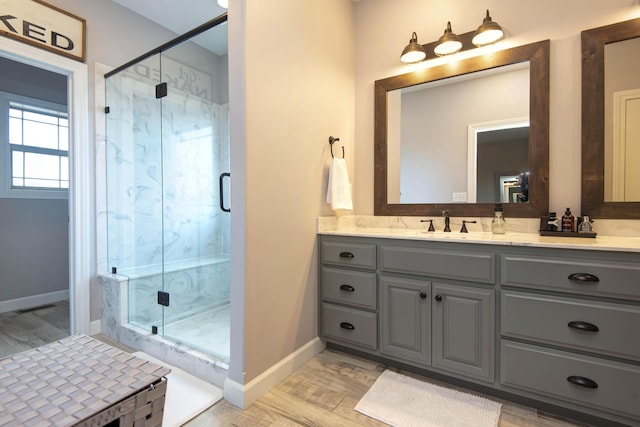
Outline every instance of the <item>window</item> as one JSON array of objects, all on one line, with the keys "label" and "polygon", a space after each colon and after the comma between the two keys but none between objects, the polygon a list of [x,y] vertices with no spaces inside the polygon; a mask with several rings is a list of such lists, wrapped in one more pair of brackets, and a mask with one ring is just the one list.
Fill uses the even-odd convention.
[{"label": "window", "polygon": [[68,120],[65,106],[5,93],[0,95],[0,110],[7,125],[0,136],[0,140],[4,141],[2,149],[6,169],[2,175],[4,197],[58,198],[66,198],[69,185],[69,166],[68,157],[69,139]]}]

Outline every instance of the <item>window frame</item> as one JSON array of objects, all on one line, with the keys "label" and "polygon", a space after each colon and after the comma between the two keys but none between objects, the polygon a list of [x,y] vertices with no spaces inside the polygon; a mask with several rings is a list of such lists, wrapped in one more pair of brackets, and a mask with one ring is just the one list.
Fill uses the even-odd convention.
[{"label": "window frame", "polygon": [[[12,102],[26,106],[43,109],[68,113],[66,105],[56,103],[7,92],[0,91],[0,119],[2,123],[0,135],[0,165],[2,165],[0,176],[0,198],[50,199],[68,199],[69,195],[69,188],[47,188],[37,187],[17,188],[12,186],[12,151],[9,139],[9,109]],[[67,158],[69,158],[69,151],[67,150]],[[38,149],[32,150],[27,151],[41,151]],[[69,181],[71,177],[69,171]]]}]

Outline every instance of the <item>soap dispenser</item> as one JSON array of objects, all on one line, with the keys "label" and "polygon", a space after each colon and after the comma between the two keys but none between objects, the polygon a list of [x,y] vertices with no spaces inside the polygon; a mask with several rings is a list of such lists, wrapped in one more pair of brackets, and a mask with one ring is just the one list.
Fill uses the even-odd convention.
[{"label": "soap dispenser", "polygon": [[493,234],[505,234],[506,230],[506,224],[505,220],[503,216],[503,209],[502,204],[495,204],[494,212],[494,216],[491,225],[491,229]]},{"label": "soap dispenser", "polygon": [[571,212],[570,208],[566,208],[566,210],[561,220],[561,231],[564,232],[571,232],[575,231],[574,229],[575,223],[575,219]]}]

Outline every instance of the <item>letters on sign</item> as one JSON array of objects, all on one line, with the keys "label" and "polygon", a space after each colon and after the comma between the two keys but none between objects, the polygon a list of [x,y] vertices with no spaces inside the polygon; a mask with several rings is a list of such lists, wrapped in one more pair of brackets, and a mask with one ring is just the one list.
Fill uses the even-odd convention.
[{"label": "letters on sign", "polygon": [[0,35],[5,36],[49,50],[62,55],[84,62],[85,58],[85,38],[86,24],[85,20],[40,0],[0,0]]},{"label": "letters on sign", "polygon": [[165,54],[162,60],[162,74],[159,68],[139,63],[127,71],[135,77],[156,82],[162,81],[166,82],[168,86],[184,93],[212,101],[213,97],[212,76],[210,74],[203,72],[170,58]]}]

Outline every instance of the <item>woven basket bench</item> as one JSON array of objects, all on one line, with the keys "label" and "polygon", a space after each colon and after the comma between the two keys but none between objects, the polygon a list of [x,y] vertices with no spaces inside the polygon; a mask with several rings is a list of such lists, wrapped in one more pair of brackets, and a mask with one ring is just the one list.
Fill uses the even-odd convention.
[{"label": "woven basket bench", "polygon": [[59,341],[14,355],[0,360],[0,426],[8,425],[41,427],[50,426],[102,426],[118,420],[121,427],[154,427],[162,425],[167,381],[165,377],[171,370],[137,357],[84,335],[75,335]]}]

